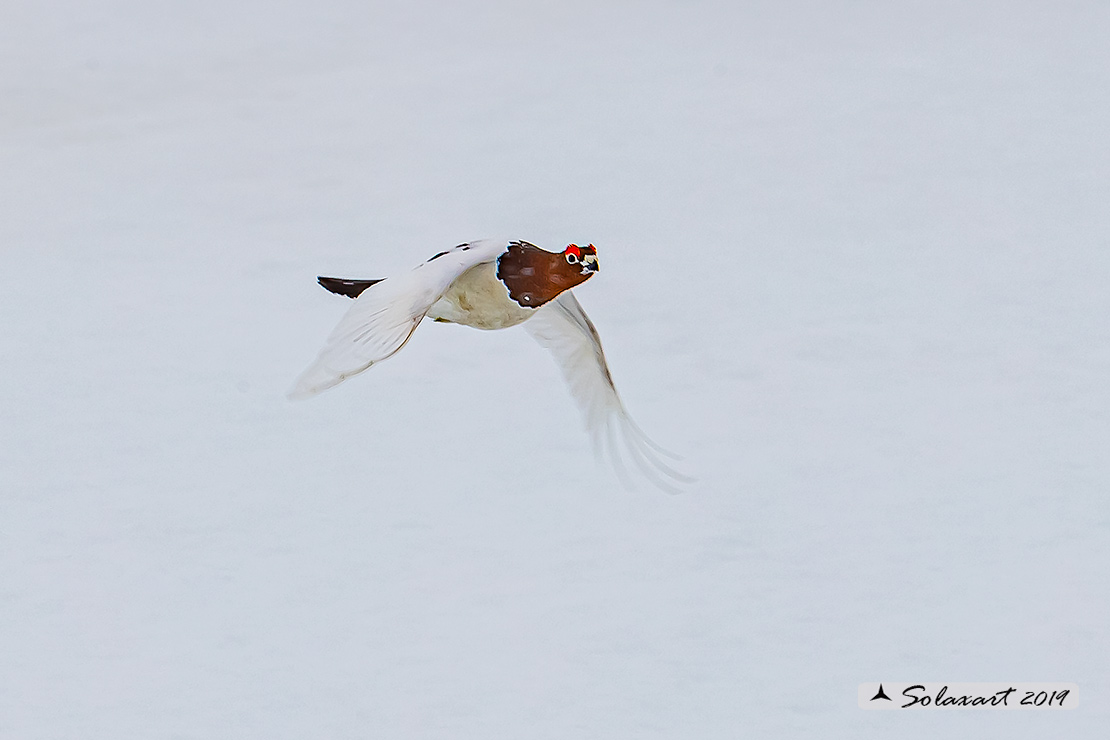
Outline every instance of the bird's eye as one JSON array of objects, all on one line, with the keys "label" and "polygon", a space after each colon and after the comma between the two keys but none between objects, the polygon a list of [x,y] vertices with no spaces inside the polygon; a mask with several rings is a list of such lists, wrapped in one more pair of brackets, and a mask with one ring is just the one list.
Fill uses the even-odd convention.
[{"label": "bird's eye", "polygon": [[572,253],[565,254],[566,260],[569,264],[575,264],[579,261],[577,256]]}]

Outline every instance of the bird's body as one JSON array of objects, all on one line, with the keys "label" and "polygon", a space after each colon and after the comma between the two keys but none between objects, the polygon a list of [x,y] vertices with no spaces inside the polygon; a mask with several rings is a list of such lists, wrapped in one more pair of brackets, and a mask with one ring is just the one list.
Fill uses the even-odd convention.
[{"label": "bird's body", "polygon": [[665,465],[656,453],[666,454],[642,433],[627,414],[613,384],[596,329],[570,290],[597,272],[598,264],[593,244],[583,248],[571,244],[561,253],[549,252],[527,242],[489,239],[465,243],[437,254],[405,275],[381,280],[351,280],[321,277],[318,282],[330,291],[357,299],[331,335],[315,363],[302,374],[289,397],[298,398],[321,392],[399,352],[424,317],[490,331],[523,324],[538,341],[553,352],[582,411],[599,450],[608,446],[619,471],[623,471],[618,444],[623,444],[630,459],[655,484],[670,491],[674,489],[660,474],[676,480],[688,480]]},{"label": "bird's body", "polygon": [[427,317],[436,321],[459,324],[485,330],[505,329],[523,323],[535,313],[536,309],[522,306],[510,298],[505,286],[497,277],[496,263],[488,262],[469,268],[457,278],[439,300],[430,307]]}]

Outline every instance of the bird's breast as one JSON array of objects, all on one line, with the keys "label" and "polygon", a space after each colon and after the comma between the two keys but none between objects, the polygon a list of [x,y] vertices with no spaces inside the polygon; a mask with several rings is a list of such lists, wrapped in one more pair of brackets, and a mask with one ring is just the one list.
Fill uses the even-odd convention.
[{"label": "bird's breast", "polygon": [[470,268],[457,278],[439,300],[432,306],[427,315],[434,320],[460,324],[480,329],[491,330],[507,328],[521,323],[535,314],[535,309],[524,307],[510,298],[507,286],[498,279],[496,263],[490,262]]}]

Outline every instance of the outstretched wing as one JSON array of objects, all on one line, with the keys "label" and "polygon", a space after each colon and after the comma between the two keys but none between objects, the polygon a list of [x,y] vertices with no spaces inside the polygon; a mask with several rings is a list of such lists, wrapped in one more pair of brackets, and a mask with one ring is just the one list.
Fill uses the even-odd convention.
[{"label": "outstretched wing", "polygon": [[332,387],[398,352],[406,343],[431,306],[438,300],[456,278],[471,267],[494,259],[506,248],[507,240],[484,240],[463,244],[436,255],[405,275],[381,280],[363,291],[330,335],[315,362],[302,374],[289,394],[292,399],[305,398]]},{"label": "outstretched wing", "polygon": [[626,411],[613,382],[596,329],[573,294],[568,290],[539,309],[524,325],[536,340],[554,354],[573,395],[582,413],[596,449],[601,455],[607,449],[619,474],[628,486],[629,480],[621,457],[626,456],[656,486],[671,493],[679,491],[671,481],[686,483],[693,480],[677,472],[662,461],[661,456],[676,457],[651,441],[639,428]]}]

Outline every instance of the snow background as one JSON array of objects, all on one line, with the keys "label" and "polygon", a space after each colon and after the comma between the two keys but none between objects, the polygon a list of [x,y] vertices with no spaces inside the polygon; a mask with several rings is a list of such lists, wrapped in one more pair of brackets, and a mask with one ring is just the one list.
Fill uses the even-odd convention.
[{"label": "snow background", "polygon": [[[0,6],[0,702],[0,738],[370,738],[1101,737],[1110,719],[1110,207],[1110,6],[1097,2],[618,3],[172,2],[6,3]],[[294,405],[283,396],[348,305],[314,285],[316,274],[381,278],[468,238],[514,234],[554,250],[573,240],[598,244],[602,273],[576,292],[600,329],[620,390],[641,427],[685,457],[700,481],[684,496],[621,489],[613,472],[597,467],[555,366],[522,330],[488,333],[426,323],[397,358],[321,397]],[[1081,707],[1068,713],[874,713],[855,706],[860,681],[1077,681]]]}]

